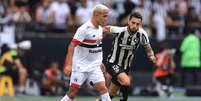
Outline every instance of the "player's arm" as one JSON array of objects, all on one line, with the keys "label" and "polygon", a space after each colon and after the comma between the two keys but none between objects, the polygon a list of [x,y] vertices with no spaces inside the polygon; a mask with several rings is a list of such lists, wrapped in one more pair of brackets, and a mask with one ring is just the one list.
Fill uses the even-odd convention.
[{"label": "player's arm", "polygon": [[65,61],[64,68],[64,72],[66,75],[70,75],[72,68],[72,63],[74,51],[74,49],[76,46],[81,44],[84,39],[85,36],[83,28],[78,28],[78,29],[75,34],[72,40],[69,45],[67,51],[68,49],[68,51]]},{"label": "player's arm", "polygon": [[70,43],[68,47],[68,52],[66,56],[64,67],[64,72],[66,75],[70,75],[72,68],[72,61],[74,52],[74,48],[78,45],[82,43],[81,42],[75,39],[73,39]]},{"label": "player's arm", "polygon": [[141,45],[142,43],[146,51],[147,55],[151,62],[152,61],[155,65],[156,61],[156,58],[153,51],[151,46],[149,42],[149,39],[146,32],[142,29],[141,29],[143,33],[142,32],[142,36]]},{"label": "player's arm", "polygon": [[145,44],[144,46],[148,57],[155,65],[156,62],[156,58],[150,44]]},{"label": "player's arm", "polygon": [[104,26],[103,29],[103,33],[110,33],[110,26]]},{"label": "player's arm", "polygon": [[103,29],[104,36],[108,34],[112,34],[111,33],[113,34],[117,33],[116,34],[124,30],[124,27],[112,26],[108,25],[110,26],[104,26]]}]

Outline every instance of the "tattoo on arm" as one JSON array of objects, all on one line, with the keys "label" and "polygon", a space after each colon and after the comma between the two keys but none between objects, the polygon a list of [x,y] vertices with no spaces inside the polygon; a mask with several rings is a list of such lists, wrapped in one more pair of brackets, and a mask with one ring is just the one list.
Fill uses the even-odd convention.
[{"label": "tattoo on arm", "polygon": [[154,55],[154,53],[150,45],[151,44],[148,44],[144,45],[144,46],[147,53],[148,58],[149,57]]}]

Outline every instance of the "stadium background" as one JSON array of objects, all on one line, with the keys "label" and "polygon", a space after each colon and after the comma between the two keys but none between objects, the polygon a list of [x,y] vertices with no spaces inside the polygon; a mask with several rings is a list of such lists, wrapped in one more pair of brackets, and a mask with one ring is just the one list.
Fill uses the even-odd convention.
[{"label": "stadium background", "polygon": [[[42,3],[42,1],[52,1],[50,0],[1,0],[0,2],[1,20],[0,18],[1,40],[1,44],[5,42],[11,44],[19,42],[25,40],[29,40],[32,42],[32,46],[27,56],[22,59],[23,62],[28,71],[29,75],[28,78],[33,80],[40,86],[44,71],[52,60],[58,61],[60,66],[61,71],[63,66],[65,57],[67,52],[66,49],[76,29],[83,21],[77,21],[76,17],[77,18],[87,17],[91,13],[86,10],[87,15],[75,13],[82,7],[82,3],[88,1],[88,5],[94,5],[98,3],[104,3],[108,5],[112,8],[112,12],[108,19],[107,24],[124,26],[126,23],[126,19],[128,14],[133,11],[137,10],[141,11],[144,19],[145,20],[143,25],[149,33],[150,41],[154,51],[158,52],[161,42],[165,41],[165,42],[169,43],[170,47],[179,50],[182,41],[189,32],[195,32],[200,34],[201,24],[201,7],[200,0],[64,0],[66,4],[70,7],[70,11],[67,15],[71,16],[72,23],[68,20],[63,24],[67,27],[64,28],[59,26],[59,30],[52,27],[42,26],[36,17],[36,10]],[[152,75],[154,68],[152,64],[148,60],[145,53],[143,47],[140,47],[134,59],[133,70],[133,74],[134,80],[133,85],[134,87],[131,91],[131,96],[135,96],[139,94],[140,93],[135,93],[139,90],[148,88],[152,86]],[[181,54],[178,52],[175,57],[176,65],[175,81],[174,85],[175,91],[174,89],[175,96],[185,96],[187,89],[181,86],[180,64],[181,58]],[[5,19],[7,18],[20,12],[21,7],[25,7],[25,11],[29,14],[31,19],[20,21],[19,22],[16,16],[16,20],[10,19]],[[103,40],[104,45],[103,47],[104,51],[104,60],[108,53],[111,45],[112,37],[108,37]],[[14,100],[11,98],[5,97],[1,97],[0,101],[7,101],[11,100],[14,101],[29,99],[33,99],[28,97],[18,97]],[[98,96],[90,92],[86,92],[86,89],[81,89],[79,95],[86,96]],[[177,6],[179,7],[179,11],[178,15],[183,17],[178,18],[177,13],[169,13],[175,11]],[[10,39],[5,41],[3,35],[6,33],[10,33],[14,35],[4,37]],[[191,14],[188,9],[193,6],[196,13]],[[38,99],[42,101],[49,100],[51,99],[47,98],[41,98],[33,97],[34,99]],[[199,75],[198,79],[198,87],[201,87],[201,75]],[[196,22],[195,28],[187,25],[192,22]],[[190,18],[188,19],[184,17],[188,15],[195,16],[198,18]],[[13,14],[9,15],[7,11],[8,9],[13,10]],[[165,101],[167,100],[154,98],[153,101]],[[168,22],[166,19],[167,17],[171,18],[173,22]],[[190,100],[185,98],[179,99],[172,99],[173,100]],[[6,28],[13,30],[6,32],[4,29]],[[138,100],[146,101],[148,99],[141,99],[135,98]],[[174,26],[175,22],[179,22],[179,25]],[[201,98],[189,99],[195,101],[196,100]],[[55,1],[56,2],[60,0],[53,0],[50,4]],[[58,97],[55,97],[54,100],[58,100]],[[145,6],[141,6],[143,1]],[[132,99],[132,101],[135,97],[130,98]],[[14,4],[10,4],[11,1]],[[192,86],[187,88],[193,88]],[[81,101],[80,99],[75,101]]]}]

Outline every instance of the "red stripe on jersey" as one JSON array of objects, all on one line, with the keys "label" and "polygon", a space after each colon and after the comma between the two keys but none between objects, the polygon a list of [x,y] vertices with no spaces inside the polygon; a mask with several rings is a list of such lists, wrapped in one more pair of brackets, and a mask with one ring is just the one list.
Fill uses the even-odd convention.
[{"label": "red stripe on jersey", "polygon": [[73,83],[70,85],[72,88],[79,89],[80,87],[80,85],[75,83]]},{"label": "red stripe on jersey", "polygon": [[98,41],[96,40],[85,40],[82,42],[91,43],[96,43]]},{"label": "red stripe on jersey", "polygon": [[72,41],[75,45],[79,45],[83,42],[80,42],[80,41],[76,39],[72,39]]}]

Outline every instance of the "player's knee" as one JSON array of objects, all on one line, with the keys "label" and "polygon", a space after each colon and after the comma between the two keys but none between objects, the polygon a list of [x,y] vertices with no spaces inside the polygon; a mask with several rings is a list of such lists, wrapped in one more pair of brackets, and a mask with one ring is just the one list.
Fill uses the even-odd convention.
[{"label": "player's knee", "polygon": [[102,94],[106,93],[107,91],[107,89],[104,82],[102,83],[96,84],[96,88],[99,93]]},{"label": "player's knee", "polygon": [[76,93],[74,92],[68,92],[68,94],[67,94],[69,98],[74,99],[76,97]]},{"label": "player's knee", "polygon": [[69,97],[69,98],[74,99],[76,97],[77,93],[77,91],[73,90],[69,90],[67,94]]},{"label": "player's knee", "polygon": [[104,85],[97,87],[98,92],[101,94],[103,94],[107,92],[107,89],[105,85]]},{"label": "player's knee", "polygon": [[70,87],[67,95],[72,99],[74,99],[76,97],[77,93],[78,89],[79,91],[80,86],[73,84],[72,83]]},{"label": "player's knee", "polygon": [[113,90],[109,90],[109,95],[112,96],[116,96],[117,95],[117,91]]},{"label": "player's knee", "polygon": [[123,79],[125,80],[120,83],[120,84],[124,86],[130,86],[130,80],[128,79]]}]

